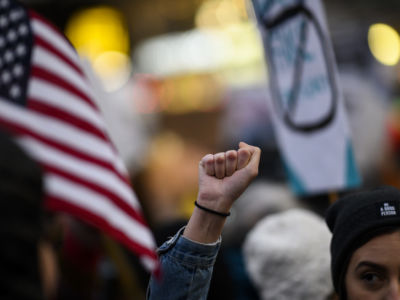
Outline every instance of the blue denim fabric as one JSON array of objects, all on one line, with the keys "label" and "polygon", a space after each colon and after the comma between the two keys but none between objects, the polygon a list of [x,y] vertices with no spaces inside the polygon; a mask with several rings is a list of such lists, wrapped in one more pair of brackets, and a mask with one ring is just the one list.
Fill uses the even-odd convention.
[{"label": "blue denim fabric", "polygon": [[220,246],[220,241],[212,245],[207,245],[196,243],[185,238],[182,235],[184,228],[182,228],[175,236],[163,244],[158,250],[160,258],[162,274],[160,281],[153,277],[150,280],[147,295],[147,300],[206,300],[210,284],[213,268]]}]

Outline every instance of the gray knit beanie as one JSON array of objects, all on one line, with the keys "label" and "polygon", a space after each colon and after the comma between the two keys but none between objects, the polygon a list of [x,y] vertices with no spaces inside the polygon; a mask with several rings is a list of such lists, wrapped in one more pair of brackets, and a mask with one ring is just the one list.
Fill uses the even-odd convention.
[{"label": "gray knit beanie", "polygon": [[307,210],[296,208],[264,218],[250,231],[245,241],[243,250],[247,270],[251,279],[257,287],[262,300],[274,300],[278,299],[285,300],[302,299],[325,300],[333,291],[330,275],[330,265],[329,244],[331,235],[322,218]]}]

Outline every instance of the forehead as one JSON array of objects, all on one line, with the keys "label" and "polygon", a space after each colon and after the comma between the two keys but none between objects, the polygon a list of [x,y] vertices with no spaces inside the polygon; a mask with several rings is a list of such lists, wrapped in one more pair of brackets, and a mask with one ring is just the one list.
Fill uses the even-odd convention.
[{"label": "forehead", "polygon": [[394,233],[385,234],[375,237],[359,248],[354,252],[350,262],[356,263],[366,260],[382,264],[387,264],[400,266],[400,232],[398,231],[392,232]]}]

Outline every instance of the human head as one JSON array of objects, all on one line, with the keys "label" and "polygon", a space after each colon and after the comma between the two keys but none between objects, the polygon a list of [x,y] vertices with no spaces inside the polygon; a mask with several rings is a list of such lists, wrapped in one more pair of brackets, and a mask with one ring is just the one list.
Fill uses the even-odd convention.
[{"label": "human head", "polygon": [[345,283],[345,279],[349,264],[354,252],[361,248],[374,238],[387,234],[400,229],[400,191],[392,187],[383,187],[377,189],[351,194],[339,200],[330,207],[327,212],[326,219],[329,228],[333,234],[331,244],[331,272],[334,286],[341,299],[347,299],[347,295]]},{"label": "human head", "polygon": [[232,213],[231,217],[227,219],[223,233],[224,243],[242,244],[246,235],[254,226],[257,222],[266,216],[281,212],[293,208],[297,205],[295,197],[291,193],[289,188],[284,184],[269,182],[264,180],[260,180],[252,183],[247,189],[236,201],[232,209]]},{"label": "human head", "polygon": [[329,264],[330,260],[329,249],[329,243],[331,235],[322,218],[308,210],[297,208],[265,217],[250,231],[245,241],[243,249],[246,267],[250,277],[258,289],[262,300],[270,300],[279,299],[283,300],[296,299],[312,299],[319,300],[326,299],[332,294],[333,289],[329,273]]}]

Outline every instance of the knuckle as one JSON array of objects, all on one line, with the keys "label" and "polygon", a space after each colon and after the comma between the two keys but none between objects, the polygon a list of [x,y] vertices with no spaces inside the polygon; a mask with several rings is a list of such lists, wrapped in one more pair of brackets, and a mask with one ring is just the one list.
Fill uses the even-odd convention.
[{"label": "knuckle", "polygon": [[218,156],[216,160],[216,163],[219,164],[223,164],[225,160],[224,161],[224,157]]},{"label": "knuckle", "polygon": [[227,156],[228,160],[233,161],[237,160],[236,159],[236,155],[234,154],[230,154]]},{"label": "knuckle", "polygon": [[213,166],[214,163],[213,160],[207,160],[206,163],[207,166]]},{"label": "knuckle", "polygon": [[213,158],[212,154],[208,154],[206,155],[200,160],[200,164],[210,164],[208,163],[212,162]]}]

